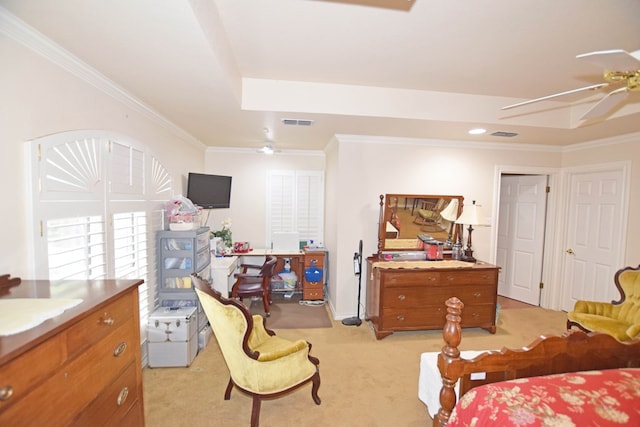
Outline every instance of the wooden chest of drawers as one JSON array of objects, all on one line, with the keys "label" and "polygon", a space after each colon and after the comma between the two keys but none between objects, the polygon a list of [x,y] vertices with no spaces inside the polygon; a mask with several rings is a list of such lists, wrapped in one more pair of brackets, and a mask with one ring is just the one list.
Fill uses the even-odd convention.
[{"label": "wooden chest of drawers", "polygon": [[142,280],[106,281],[67,281],[61,282],[25,281],[2,298],[50,298],[53,294],[57,297],[83,299],[82,303],[22,333],[0,337],[0,425],[92,425],[144,426],[140,344],[140,327],[138,307],[138,287]]},{"label": "wooden chest of drawers", "polygon": [[461,323],[462,327],[482,327],[495,334],[498,271],[498,267],[480,262],[469,267],[446,267],[446,261],[437,268],[385,268],[385,263],[371,258],[367,260],[367,289],[366,320],[371,321],[376,337],[380,339],[396,331],[440,329],[444,326],[446,311],[445,301],[450,297],[457,296],[465,305]]}]

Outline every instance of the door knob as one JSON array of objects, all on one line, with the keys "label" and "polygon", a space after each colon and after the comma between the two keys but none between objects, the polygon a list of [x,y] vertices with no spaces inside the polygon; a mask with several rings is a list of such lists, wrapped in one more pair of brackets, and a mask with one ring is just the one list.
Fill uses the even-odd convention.
[{"label": "door knob", "polygon": [[567,253],[572,255],[575,254],[575,253],[572,248],[570,248],[566,250],[566,254]]}]

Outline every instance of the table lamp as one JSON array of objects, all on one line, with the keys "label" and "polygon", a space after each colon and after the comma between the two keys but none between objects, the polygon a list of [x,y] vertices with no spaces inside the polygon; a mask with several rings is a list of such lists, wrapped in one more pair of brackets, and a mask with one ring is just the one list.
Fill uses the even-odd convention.
[{"label": "table lamp", "polygon": [[464,251],[463,261],[476,262],[476,260],[473,256],[472,243],[472,236],[473,226],[488,225],[483,214],[480,206],[476,204],[475,199],[471,205],[463,206],[463,211],[459,218],[456,221],[457,224],[468,225],[468,234],[467,245]]},{"label": "table lamp", "polygon": [[451,248],[453,244],[452,239],[452,235],[454,224],[458,216],[458,199],[452,199],[446,207],[440,214],[442,218],[450,222],[448,234],[445,244],[445,248]]}]

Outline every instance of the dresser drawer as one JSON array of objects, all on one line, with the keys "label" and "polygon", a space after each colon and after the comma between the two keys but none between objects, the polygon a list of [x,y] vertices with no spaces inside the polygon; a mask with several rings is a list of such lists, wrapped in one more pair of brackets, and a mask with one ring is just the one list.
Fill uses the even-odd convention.
[{"label": "dresser drawer", "polygon": [[[384,329],[408,330],[419,329],[442,329],[445,323],[446,308],[443,304],[442,306],[419,309],[385,308],[383,312],[382,324]],[[463,308],[461,324],[462,327],[476,327],[492,325],[495,312],[494,306],[490,304],[484,304]]]},{"label": "dresser drawer", "polygon": [[493,284],[497,283],[497,269],[484,269],[480,270],[454,271],[443,272],[440,279],[441,283],[449,285],[472,285]]},{"label": "dresser drawer", "polygon": [[491,284],[487,285],[471,285],[458,287],[454,296],[458,297],[465,305],[464,310],[468,310],[473,306],[477,304],[494,304],[497,297],[497,289],[495,284]]},{"label": "dresser drawer", "polygon": [[303,299],[308,300],[319,300],[324,299],[323,290],[323,286],[322,282],[306,282],[305,280],[303,287]]},{"label": "dresser drawer", "polygon": [[[45,382],[33,390],[27,397],[18,401],[0,413],[0,425],[68,425],[72,417],[84,408],[99,395],[101,391],[114,381],[127,366],[136,360],[136,346],[140,345],[138,337],[138,326],[131,318],[130,321],[115,329],[101,341],[88,348],[77,357],[62,367]],[[34,410],[34,402],[46,402]]]},{"label": "dresser drawer", "polygon": [[482,285],[480,286],[463,286],[456,288],[449,286],[437,286],[420,288],[418,287],[391,287],[384,289],[383,300],[384,307],[397,308],[420,308],[428,306],[431,307],[445,307],[445,303],[447,299],[453,296],[457,296],[466,305],[492,303],[495,297],[495,286],[491,285]]},{"label": "dresser drawer", "polygon": [[429,286],[440,283],[440,279],[441,273],[436,271],[386,271],[381,274],[381,284],[383,287],[412,286]]},{"label": "dresser drawer", "polygon": [[311,266],[312,265],[312,261],[315,261],[315,266],[319,268],[323,268],[324,266],[324,253],[313,254],[311,253],[306,253],[304,259],[304,267],[307,268]]},{"label": "dresser drawer", "polygon": [[137,375],[136,362],[133,360],[121,375],[103,391],[99,395],[80,415],[74,422],[74,426],[86,426],[90,427],[98,425],[120,425],[120,420],[124,418],[131,409],[141,398],[138,394],[138,380]]},{"label": "dresser drawer", "polygon": [[429,329],[435,329],[442,328],[445,322],[446,308],[444,307],[430,307],[427,309],[403,309],[385,308],[383,311],[382,323],[384,329],[402,330]]},{"label": "dresser drawer", "polygon": [[[64,340],[62,336],[57,336],[43,343],[16,359],[0,367],[0,389],[6,394],[11,394],[6,400],[0,400],[0,412],[9,406],[17,402],[28,394],[31,389],[43,382],[59,368],[65,362],[66,354]],[[7,425],[1,422],[0,425]]]},{"label": "dresser drawer", "polygon": [[465,306],[462,313],[461,320],[461,327],[484,327],[494,325],[494,321],[496,312],[496,307],[492,304],[481,304],[479,305],[473,305]]},{"label": "dresser drawer", "polygon": [[142,398],[135,402],[132,408],[126,413],[124,417],[118,420],[112,420],[106,425],[116,427],[140,427],[145,425],[143,403],[142,404]]},{"label": "dresser drawer", "polygon": [[126,295],[100,309],[92,313],[86,318],[69,328],[66,334],[69,359],[80,353],[88,347],[96,343],[125,323],[133,321],[135,315],[134,311],[137,306],[137,301],[131,301],[134,296],[137,298],[137,291]]}]

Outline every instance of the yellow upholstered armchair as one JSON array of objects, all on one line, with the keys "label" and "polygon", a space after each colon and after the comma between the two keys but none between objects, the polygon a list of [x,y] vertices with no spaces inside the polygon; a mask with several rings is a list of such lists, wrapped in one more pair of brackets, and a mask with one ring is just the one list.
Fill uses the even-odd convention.
[{"label": "yellow upholstered armchair", "polygon": [[588,301],[577,301],[573,311],[568,313],[567,330],[574,326],[588,332],[592,331],[605,333],[611,335],[620,341],[626,341],[640,336],[640,266],[636,268],[628,267],[618,270],[614,277],[614,282],[621,295],[620,300],[609,303]]},{"label": "yellow upholstered armchair", "polygon": [[312,385],[311,393],[314,402],[319,405],[321,401],[317,394],[320,385],[319,360],[310,355],[311,344],[302,340],[292,342],[276,336],[274,332],[265,327],[264,318],[259,315],[251,316],[245,306],[236,300],[224,298],[221,294],[211,288],[208,282],[193,273],[192,277],[195,290],[216,338],[230,374],[230,379],[223,398],[228,401],[234,386],[253,398],[251,426],[258,426],[261,403],[262,399],[278,397],[311,381]]}]

